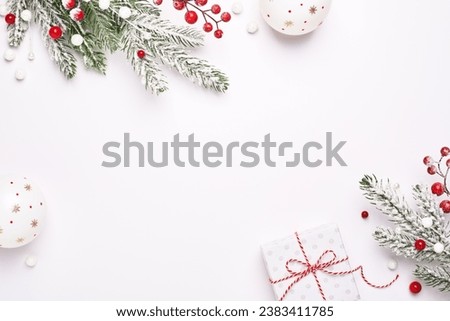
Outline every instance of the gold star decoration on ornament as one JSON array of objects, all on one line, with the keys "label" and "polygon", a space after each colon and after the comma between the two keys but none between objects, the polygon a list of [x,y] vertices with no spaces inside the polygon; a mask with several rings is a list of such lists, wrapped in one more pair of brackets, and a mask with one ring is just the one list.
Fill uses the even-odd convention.
[{"label": "gold star decoration on ornament", "polygon": [[16,242],[18,243],[22,243],[26,240],[25,239],[21,237],[22,238],[17,238]]},{"label": "gold star decoration on ornament", "polygon": [[317,10],[317,7],[315,6],[311,6],[309,9],[309,13],[312,14],[316,14]]},{"label": "gold star decoration on ornament", "polygon": [[287,28],[292,27],[294,24],[294,22],[289,20],[284,22],[284,26]]},{"label": "gold star decoration on ornament", "polygon": [[30,224],[32,228],[36,228],[38,225],[38,220],[34,219],[33,219]]},{"label": "gold star decoration on ornament", "polygon": [[32,186],[30,184],[26,184],[24,187],[25,190],[27,191],[31,191],[32,190]]},{"label": "gold star decoration on ornament", "polygon": [[15,204],[12,211],[13,213],[17,213],[20,212],[20,206],[17,204]]}]

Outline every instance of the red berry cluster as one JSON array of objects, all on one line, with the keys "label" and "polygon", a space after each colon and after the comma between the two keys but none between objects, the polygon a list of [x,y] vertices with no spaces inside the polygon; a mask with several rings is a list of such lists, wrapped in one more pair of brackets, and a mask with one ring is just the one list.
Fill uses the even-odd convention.
[{"label": "red berry cluster", "polygon": [[[442,147],[440,153],[441,155],[439,160],[435,161],[431,156],[427,156],[423,159],[423,163],[427,166],[427,172],[431,175],[436,175],[440,176],[443,180],[443,182],[435,182],[431,187],[432,193],[438,196],[445,194],[450,197],[450,192],[449,188],[447,184],[447,180],[450,170],[450,147]],[[447,214],[450,213],[450,200],[444,200],[439,204],[442,211]]]},{"label": "red berry cluster", "polygon": [[[221,8],[218,4],[214,4],[208,9],[203,9],[202,7],[206,6],[209,0],[173,0],[173,5],[176,10],[186,10],[185,17],[184,15],[185,21],[189,24],[195,24],[198,20],[200,14],[203,18],[204,22],[203,26],[203,30],[208,33],[214,30],[215,26],[214,36],[219,39],[223,37],[223,31],[219,27],[219,22],[229,22],[231,19],[231,14],[228,12],[222,12]],[[155,5],[161,5],[164,0],[153,0]]]}]

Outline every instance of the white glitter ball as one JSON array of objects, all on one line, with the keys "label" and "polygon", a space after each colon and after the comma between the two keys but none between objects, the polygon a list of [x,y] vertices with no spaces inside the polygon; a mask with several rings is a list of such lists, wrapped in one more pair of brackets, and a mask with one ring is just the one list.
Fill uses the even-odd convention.
[{"label": "white glitter ball", "polygon": [[103,10],[107,10],[110,6],[110,0],[99,0],[99,3],[98,4],[100,9]]},{"label": "white glitter ball", "polygon": [[25,263],[28,267],[32,267],[31,268],[36,266],[37,262],[37,257],[33,255],[31,255],[27,257]]},{"label": "white glitter ball", "polygon": [[389,270],[396,270],[398,266],[398,262],[396,260],[392,258],[393,259],[391,259],[387,262],[387,266]]},{"label": "white glitter ball", "polygon": [[426,218],[422,218],[421,222],[422,222],[423,227],[428,228],[432,227],[433,223],[433,219],[430,217],[424,217]]},{"label": "white glitter ball", "polygon": [[11,49],[6,49],[3,56],[5,60],[9,62],[13,61],[16,57],[16,56],[15,52]]},{"label": "white glitter ball", "polygon": [[247,24],[247,32],[251,34],[253,34],[257,32],[259,28],[258,24],[255,22],[253,21]]},{"label": "white glitter ball", "polygon": [[82,45],[84,41],[84,39],[81,35],[77,34],[73,34],[75,35],[72,35],[71,40],[72,45],[77,46],[77,47]]},{"label": "white glitter ball", "polygon": [[243,9],[243,6],[241,1],[237,1],[232,4],[232,11],[234,14],[238,14],[242,13]]},{"label": "white glitter ball", "polygon": [[20,69],[18,69],[15,74],[15,78],[19,81],[21,81],[25,79],[26,77],[26,72],[24,70]]},{"label": "white glitter ball", "polygon": [[131,15],[131,9],[128,7],[121,7],[119,10],[119,16],[124,19],[128,19]]},{"label": "white glitter ball", "polygon": [[31,11],[29,10],[25,10],[23,11],[22,11],[20,15],[21,19],[25,21],[26,22],[27,22],[31,21],[32,15]]},{"label": "white glitter ball", "polygon": [[444,245],[441,243],[436,243],[433,248],[435,253],[439,254],[443,252],[444,250]]}]

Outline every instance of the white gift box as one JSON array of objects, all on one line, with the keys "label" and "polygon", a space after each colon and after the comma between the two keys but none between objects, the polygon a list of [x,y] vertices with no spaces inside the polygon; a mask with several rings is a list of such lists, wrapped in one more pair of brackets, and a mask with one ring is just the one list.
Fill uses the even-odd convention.
[{"label": "white gift box", "polygon": [[293,234],[284,238],[271,242],[262,246],[262,250],[265,263],[269,276],[269,281],[273,288],[277,300],[287,300],[291,301],[304,300],[312,301],[325,300],[359,300],[360,296],[352,273],[337,275],[331,273],[347,272],[352,270],[345,249],[338,226],[334,224],[329,224],[310,230]]}]

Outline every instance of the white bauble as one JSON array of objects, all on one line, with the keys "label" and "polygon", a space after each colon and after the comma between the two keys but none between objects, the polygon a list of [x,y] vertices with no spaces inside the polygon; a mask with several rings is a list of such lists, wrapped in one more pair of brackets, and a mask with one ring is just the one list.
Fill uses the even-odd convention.
[{"label": "white bauble", "polygon": [[27,244],[34,240],[40,233],[45,222],[46,206],[43,196],[37,185],[28,179],[21,177],[4,177],[0,179],[0,247],[5,248],[16,248]]},{"label": "white bauble", "polygon": [[84,41],[84,39],[81,35],[77,34],[73,34],[75,35],[72,35],[71,40],[72,45],[77,46],[77,47],[82,45]]},{"label": "white bauble", "polygon": [[290,0],[260,0],[260,5],[261,13],[264,19],[272,28],[281,33],[288,35],[302,35],[311,32],[321,25],[330,10],[332,0],[304,0],[299,2]]},{"label": "white bauble", "polygon": [[441,254],[444,250],[445,248],[443,244],[438,242],[439,243],[434,244],[433,249],[436,254]]},{"label": "white bauble", "polygon": [[5,60],[9,62],[13,61],[16,57],[16,55],[14,51],[12,49],[8,48],[9,49],[6,49],[3,56]]},{"label": "white bauble", "polygon": [[259,28],[258,24],[256,24],[258,23],[254,21],[247,23],[247,32],[251,34],[253,34],[257,32]]},{"label": "white bauble", "polygon": [[235,14],[241,14],[243,11],[243,5],[241,1],[235,1],[232,5],[232,12]]},{"label": "white bauble", "polygon": [[424,219],[423,217],[421,221],[423,226],[423,227],[428,228],[429,228],[433,226],[433,219],[430,217],[424,217]]},{"label": "white bauble", "polygon": [[26,72],[22,69],[17,69],[15,74],[15,78],[19,81],[23,81],[26,77]]},{"label": "white bauble", "polygon": [[123,19],[128,19],[131,15],[132,13],[130,8],[124,6],[119,9],[119,16]]},{"label": "white bauble", "polygon": [[397,260],[396,260],[392,258],[388,260],[387,266],[389,270],[393,270],[392,271],[397,269],[398,265],[398,264]]},{"label": "white bauble", "polygon": [[110,0],[99,0],[99,8],[102,10],[107,10],[110,6]]},{"label": "white bauble", "polygon": [[29,10],[25,10],[21,12],[20,16],[23,21],[27,22],[31,21],[32,15],[31,11]]}]

